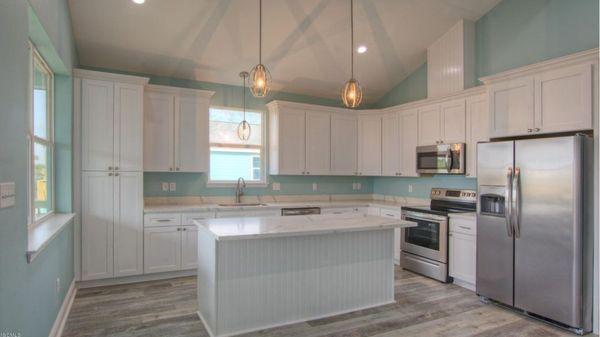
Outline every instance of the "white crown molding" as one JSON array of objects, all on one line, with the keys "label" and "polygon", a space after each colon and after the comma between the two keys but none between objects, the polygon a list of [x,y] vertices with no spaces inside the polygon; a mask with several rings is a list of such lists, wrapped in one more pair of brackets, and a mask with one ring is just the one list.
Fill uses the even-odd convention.
[{"label": "white crown molding", "polygon": [[414,109],[422,106],[441,103],[452,100],[464,98],[472,96],[484,94],[487,90],[484,85],[479,85],[481,86],[477,86],[454,93],[439,97],[433,98],[428,98],[399,105],[389,107],[381,109],[380,111],[385,113],[390,112],[394,112]]},{"label": "white crown molding", "polygon": [[306,110],[318,111],[322,112],[327,109],[330,112],[347,113],[351,113],[357,110],[355,110],[338,107],[334,107],[305,103],[300,103],[288,101],[274,100],[266,104],[267,108],[271,111],[273,109],[288,108],[292,108]]},{"label": "white crown molding", "polygon": [[509,70],[496,74],[480,78],[479,80],[486,84],[486,85],[500,81],[507,80],[512,78],[525,76],[552,69],[587,63],[598,63],[599,57],[599,48],[595,48],[556,58]]},{"label": "white crown molding", "polygon": [[141,85],[145,85],[149,82],[149,78],[144,77],[111,73],[89,70],[75,68],[77,69],[73,69],[73,76],[79,78],[85,79],[102,80],[114,81],[124,83],[134,84]]},{"label": "white crown molding", "polygon": [[177,87],[160,85],[149,84],[145,86],[145,92],[153,92],[168,93],[182,95],[191,95],[202,98],[210,99],[215,93],[215,91],[204,90],[198,89]]}]

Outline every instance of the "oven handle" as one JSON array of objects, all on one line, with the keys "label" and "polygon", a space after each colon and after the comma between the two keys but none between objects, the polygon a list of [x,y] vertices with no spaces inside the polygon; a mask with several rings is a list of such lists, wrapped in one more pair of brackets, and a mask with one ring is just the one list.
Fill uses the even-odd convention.
[{"label": "oven handle", "polygon": [[438,223],[443,224],[447,222],[448,221],[444,219],[444,220],[437,218],[423,217],[411,215],[402,214],[402,220],[410,221],[410,219],[425,221],[437,222]]}]

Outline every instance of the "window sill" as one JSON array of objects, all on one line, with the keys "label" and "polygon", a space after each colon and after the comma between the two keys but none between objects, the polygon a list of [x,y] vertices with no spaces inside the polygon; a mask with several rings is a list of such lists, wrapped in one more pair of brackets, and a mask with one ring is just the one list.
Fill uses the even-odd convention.
[{"label": "window sill", "polygon": [[[206,183],[206,187],[211,188],[233,188],[237,187],[237,182],[220,182],[214,181],[216,182],[208,182]],[[270,185],[266,182],[246,182],[246,188],[265,188],[269,186]]]},{"label": "window sill", "polygon": [[27,262],[31,263],[67,225],[74,219],[75,215],[74,213],[58,213],[50,216],[35,226],[28,229],[28,248],[26,254]]}]

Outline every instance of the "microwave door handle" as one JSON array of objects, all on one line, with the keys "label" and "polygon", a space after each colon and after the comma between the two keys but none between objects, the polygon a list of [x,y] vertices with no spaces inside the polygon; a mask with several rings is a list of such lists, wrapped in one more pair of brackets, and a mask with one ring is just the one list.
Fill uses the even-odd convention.
[{"label": "microwave door handle", "polygon": [[509,167],[506,176],[506,183],[507,185],[505,191],[505,216],[506,226],[508,237],[512,237],[513,233],[512,218],[512,213],[511,209],[512,205],[512,192],[513,174],[512,167]]},{"label": "microwave door handle", "polygon": [[512,187],[513,187],[512,197],[514,202],[514,213],[512,214],[513,220],[513,228],[515,238],[520,238],[520,213],[521,209],[520,205],[521,199],[520,195],[521,193],[520,172],[520,168],[515,168]]},{"label": "microwave door handle", "polygon": [[446,169],[449,173],[451,171],[452,167],[452,150],[450,149],[448,149],[445,156],[445,161]]}]

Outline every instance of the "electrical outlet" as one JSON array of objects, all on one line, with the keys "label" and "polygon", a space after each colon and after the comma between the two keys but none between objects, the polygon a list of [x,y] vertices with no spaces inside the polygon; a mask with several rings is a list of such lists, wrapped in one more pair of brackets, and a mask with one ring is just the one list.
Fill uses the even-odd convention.
[{"label": "electrical outlet", "polygon": [[408,187],[408,192],[411,193],[413,192],[413,188],[412,184],[409,184]]},{"label": "electrical outlet", "polygon": [[313,191],[317,191],[318,190],[318,186],[317,183],[313,183],[312,185],[312,189]]},{"label": "electrical outlet", "polygon": [[56,295],[59,295],[61,290],[61,285],[60,278],[57,278],[56,281]]},{"label": "electrical outlet", "polygon": [[15,189],[15,183],[13,182],[7,182],[9,183],[4,183],[0,184],[0,208],[6,208],[11,207],[15,205],[15,196],[16,198]]},{"label": "electrical outlet", "polygon": [[280,191],[281,188],[280,183],[276,182],[273,182],[272,185],[272,190],[275,191]]},{"label": "electrical outlet", "polygon": [[161,183],[162,185],[162,191],[169,191],[169,183],[167,182],[163,182]]},{"label": "electrical outlet", "polygon": [[359,183],[357,183],[357,188],[355,189],[360,190],[362,189],[362,185],[359,181]]},{"label": "electrical outlet", "polygon": [[353,183],[352,186],[352,190],[356,190],[357,188],[357,183]]},{"label": "electrical outlet", "polygon": [[176,184],[175,182],[171,182],[170,184],[169,182],[169,191],[174,192],[172,191],[176,191]]}]

